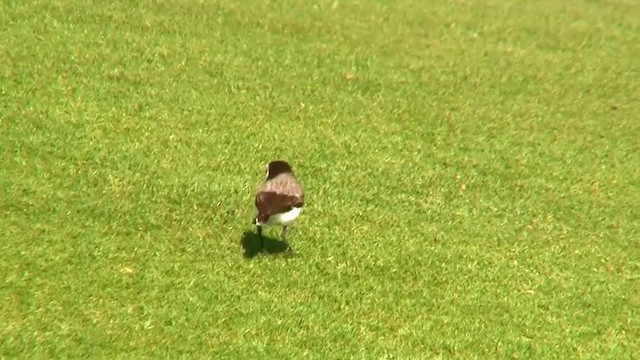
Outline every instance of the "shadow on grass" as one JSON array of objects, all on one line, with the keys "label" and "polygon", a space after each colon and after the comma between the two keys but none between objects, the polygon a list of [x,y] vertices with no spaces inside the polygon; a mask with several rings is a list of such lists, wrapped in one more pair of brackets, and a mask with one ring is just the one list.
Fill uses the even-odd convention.
[{"label": "shadow on grass", "polygon": [[264,241],[264,248],[261,248],[260,238],[255,231],[245,231],[241,238],[241,244],[244,250],[244,258],[251,259],[262,252],[269,254],[278,254],[286,252],[289,250],[289,246],[286,242],[264,235],[262,237]]}]

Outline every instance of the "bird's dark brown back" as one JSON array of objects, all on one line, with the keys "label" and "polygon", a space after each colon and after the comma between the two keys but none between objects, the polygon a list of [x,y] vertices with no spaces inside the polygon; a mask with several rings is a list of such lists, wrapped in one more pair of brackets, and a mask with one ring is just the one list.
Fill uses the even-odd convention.
[{"label": "bird's dark brown back", "polygon": [[304,192],[302,187],[295,177],[289,173],[284,173],[286,174],[281,174],[274,178],[266,181],[259,188],[258,192],[273,192],[281,194],[298,196],[299,197],[304,197]]},{"label": "bird's dark brown back", "polygon": [[300,208],[304,206],[304,202],[303,199],[297,196],[291,195],[280,194],[272,192],[261,192],[256,197],[255,204],[258,211],[257,217],[260,222],[266,222],[269,217],[275,214],[285,213],[295,208]]},{"label": "bird's dark brown back", "polygon": [[259,220],[264,221],[271,215],[286,212],[295,207],[300,207],[304,206],[304,192],[300,184],[293,175],[289,173],[281,174],[274,178],[265,181],[258,190],[255,199],[255,205],[258,211],[258,216]]}]

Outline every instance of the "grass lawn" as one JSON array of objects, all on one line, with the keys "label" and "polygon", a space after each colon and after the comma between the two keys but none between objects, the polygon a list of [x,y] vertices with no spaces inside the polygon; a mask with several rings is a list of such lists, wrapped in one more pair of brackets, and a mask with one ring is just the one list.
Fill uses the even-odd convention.
[{"label": "grass lawn", "polygon": [[[89,358],[372,359],[483,358],[640,359],[640,3],[628,0],[520,1],[474,0],[322,1],[224,1],[220,0],[128,1],[2,1],[0,16],[0,358]],[[289,160],[305,188],[307,207],[289,232],[294,254],[279,253],[279,229],[269,229],[268,253],[254,254],[253,193],[268,160]]]}]

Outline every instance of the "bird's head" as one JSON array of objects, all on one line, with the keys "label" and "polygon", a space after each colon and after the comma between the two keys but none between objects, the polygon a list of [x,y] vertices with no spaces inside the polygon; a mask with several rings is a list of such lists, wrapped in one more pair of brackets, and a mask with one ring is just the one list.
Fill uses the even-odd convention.
[{"label": "bird's head", "polygon": [[286,173],[293,173],[291,166],[287,162],[280,160],[276,160],[278,161],[273,161],[266,165],[266,180],[272,179],[281,174]]}]

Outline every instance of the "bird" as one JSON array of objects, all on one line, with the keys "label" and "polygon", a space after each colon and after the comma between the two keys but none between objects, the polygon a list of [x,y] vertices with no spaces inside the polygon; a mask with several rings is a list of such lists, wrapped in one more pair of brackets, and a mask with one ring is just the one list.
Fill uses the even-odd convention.
[{"label": "bird", "polygon": [[300,214],[304,205],[304,190],[294,174],[291,166],[285,161],[279,160],[269,162],[266,166],[266,170],[265,179],[258,188],[255,195],[255,215],[252,223],[257,226],[257,233],[260,240],[262,250],[264,247],[264,241],[262,235],[262,230],[263,226],[282,226],[281,237],[290,252],[291,248],[287,241],[288,227]]}]

